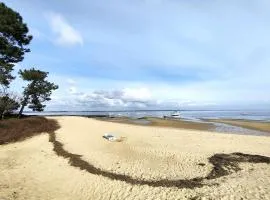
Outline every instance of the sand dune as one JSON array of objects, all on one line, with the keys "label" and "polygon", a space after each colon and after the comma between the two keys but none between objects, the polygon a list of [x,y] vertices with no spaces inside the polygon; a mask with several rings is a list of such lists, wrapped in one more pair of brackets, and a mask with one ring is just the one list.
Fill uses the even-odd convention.
[{"label": "sand dune", "polygon": [[[61,127],[55,134],[55,141],[59,144],[63,144],[62,149],[69,154],[57,155],[55,143],[49,142],[49,135],[45,134],[37,136],[22,142],[0,146],[0,199],[192,199],[269,199],[270,195],[270,165],[266,163],[239,162],[240,170],[228,169],[228,175],[210,179],[206,179],[213,169],[213,165],[208,159],[215,154],[230,155],[234,152],[239,152],[247,154],[256,154],[270,157],[270,137],[256,136],[233,135],[202,131],[193,131],[168,128],[137,126],[101,121],[80,117],[56,117]],[[113,133],[126,139],[122,142],[108,142],[101,137],[105,133]],[[188,184],[179,185],[146,184],[150,183],[157,183],[161,180],[166,180],[170,182],[181,180],[187,180]],[[76,160],[73,164],[69,161],[72,156],[83,162],[85,166],[76,166]],[[190,180],[201,178],[200,184],[189,187]],[[130,177],[130,180],[112,180],[116,176],[122,178]],[[92,168],[99,170],[95,173],[90,173]],[[90,171],[87,164],[91,164]]]}]

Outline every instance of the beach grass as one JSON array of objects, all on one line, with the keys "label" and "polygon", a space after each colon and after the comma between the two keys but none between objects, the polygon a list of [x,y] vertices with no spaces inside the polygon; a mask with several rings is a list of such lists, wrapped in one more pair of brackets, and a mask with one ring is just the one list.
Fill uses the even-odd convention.
[{"label": "beach grass", "polygon": [[28,117],[20,119],[13,118],[6,120],[1,120],[0,123],[0,145],[12,142],[21,141],[27,138],[43,133],[50,133],[54,131],[59,128],[57,121],[52,119],[48,119],[44,117]]}]

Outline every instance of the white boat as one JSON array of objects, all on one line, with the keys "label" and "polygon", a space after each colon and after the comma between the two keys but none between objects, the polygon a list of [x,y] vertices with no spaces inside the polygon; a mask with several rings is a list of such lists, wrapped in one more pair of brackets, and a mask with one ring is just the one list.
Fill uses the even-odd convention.
[{"label": "white boat", "polygon": [[176,111],[174,112],[169,115],[164,115],[163,117],[164,119],[169,118],[179,118],[180,116],[180,112],[178,111]]},{"label": "white boat", "polygon": [[180,112],[178,111],[176,111],[172,113],[171,116],[172,117],[180,117]]}]

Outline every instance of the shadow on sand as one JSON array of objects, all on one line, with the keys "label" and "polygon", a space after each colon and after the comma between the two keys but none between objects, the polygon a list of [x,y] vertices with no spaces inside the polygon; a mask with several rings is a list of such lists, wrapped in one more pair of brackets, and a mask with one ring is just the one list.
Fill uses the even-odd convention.
[{"label": "shadow on sand", "polygon": [[86,171],[92,174],[99,175],[114,180],[124,181],[124,182],[135,185],[146,185],[154,187],[168,187],[187,188],[191,189],[201,187],[207,185],[203,180],[208,180],[215,179],[220,177],[229,175],[242,169],[237,165],[241,162],[256,163],[265,163],[270,164],[270,157],[265,157],[265,156],[245,154],[241,153],[221,154],[216,154],[212,156],[208,159],[213,166],[212,171],[205,177],[201,177],[190,179],[184,179],[172,180],[164,179],[153,181],[155,180],[144,180],[136,179],[128,175],[118,174],[107,171],[97,168],[91,164],[83,160],[80,155],[70,153],[63,148],[63,144],[56,140],[56,136],[55,132],[50,133],[50,137],[49,141],[53,144],[53,149],[57,155],[65,158],[69,160],[70,165]]}]

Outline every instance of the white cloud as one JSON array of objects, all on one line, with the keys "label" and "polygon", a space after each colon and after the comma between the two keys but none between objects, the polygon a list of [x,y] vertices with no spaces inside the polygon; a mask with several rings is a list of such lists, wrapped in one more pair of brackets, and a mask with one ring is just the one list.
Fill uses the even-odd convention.
[{"label": "white cloud", "polygon": [[[56,102],[51,103],[55,106],[59,105],[59,110],[61,106],[64,108],[72,103],[74,110],[120,110],[124,109],[128,110],[133,109],[178,109],[190,107],[190,108],[195,107],[202,105],[202,103],[198,103],[197,101],[178,99],[179,98],[171,99],[166,98],[162,100],[153,95],[157,91],[153,91],[145,87],[133,87],[121,89],[109,90],[95,90],[91,92],[84,92],[78,91],[78,87],[72,86],[68,88],[68,96],[67,94],[56,97]],[[211,104],[207,103],[203,103],[206,106]],[[158,96],[164,96],[160,92]],[[57,103],[61,100],[61,104]]]},{"label": "white cloud", "polygon": [[50,13],[46,15],[49,22],[50,26],[52,30],[56,36],[55,43],[59,45],[66,46],[70,46],[80,44],[78,45],[82,45],[83,43],[83,39],[80,33],[67,22],[65,18],[61,15],[57,13]]},{"label": "white cloud", "polygon": [[151,97],[151,92],[146,88],[125,88],[123,91],[123,97],[127,99],[145,100],[149,100]]},{"label": "white cloud", "polygon": [[83,104],[91,107],[106,108],[144,108],[151,104],[151,100],[148,98],[151,96],[149,91],[145,88],[124,88],[126,89],[116,90],[104,90],[94,91],[90,93],[85,93],[78,97],[77,101],[81,102]]}]

